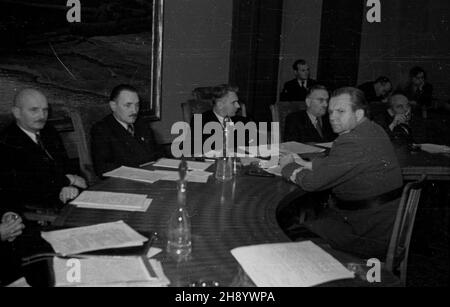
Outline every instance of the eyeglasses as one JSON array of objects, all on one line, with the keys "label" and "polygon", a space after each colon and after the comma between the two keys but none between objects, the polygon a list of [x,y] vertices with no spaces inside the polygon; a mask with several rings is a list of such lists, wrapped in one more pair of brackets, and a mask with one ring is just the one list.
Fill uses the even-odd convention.
[{"label": "eyeglasses", "polygon": [[323,98],[310,98],[313,100],[321,102],[327,102],[328,104],[329,99]]}]

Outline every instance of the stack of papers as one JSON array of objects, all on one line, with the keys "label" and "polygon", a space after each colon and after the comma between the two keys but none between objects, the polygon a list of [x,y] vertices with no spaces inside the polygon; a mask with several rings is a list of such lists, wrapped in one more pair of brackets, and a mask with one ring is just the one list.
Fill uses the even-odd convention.
[{"label": "stack of papers", "polygon": [[280,145],[280,151],[282,152],[299,154],[303,154],[320,153],[325,151],[325,149],[321,148],[296,142],[287,142],[289,143],[284,143]]},{"label": "stack of papers", "polygon": [[278,144],[273,144],[271,145],[248,146],[244,147],[242,146],[238,147],[238,157],[263,157],[278,156],[280,151],[280,145]]},{"label": "stack of papers", "polygon": [[108,223],[76,228],[41,233],[42,238],[48,242],[53,248],[55,252],[64,256],[75,255],[91,251],[129,247],[142,246],[148,239],[139,234],[122,221],[117,221],[119,222]]},{"label": "stack of papers", "polygon": [[424,151],[433,154],[450,154],[450,146],[431,144],[419,144],[418,146]]},{"label": "stack of papers", "polygon": [[137,212],[146,212],[148,209],[153,199],[148,199],[146,195],[135,194],[119,193],[108,192],[90,191],[84,191],[74,200],[70,204],[74,205],[81,208],[96,209],[113,210]]},{"label": "stack of papers", "polygon": [[[171,159],[166,159],[164,158],[159,160],[152,166],[156,167],[169,168],[173,168],[178,169],[180,162],[181,164],[181,160]],[[212,165],[215,163],[213,162],[203,162],[187,161],[187,165],[189,170],[204,171]]]},{"label": "stack of papers", "polygon": [[334,143],[335,142],[331,142],[327,143],[319,143],[314,145],[325,148],[330,149],[333,147]]},{"label": "stack of papers", "polygon": [[77,274],[73,273],[74,266],[67,266],[68,260],[59,258],[53,258],[53,267],[55,275],[55,286],[58,287],[157,287],[168,286],[170,283],[163,271],[161,263],[151,258],[148,262],[141,257],[136,256],[124,257],[116,257],[111,256],[107,257],[88,257],[75,260],[80,270]]},{"label": "stack of papers", "polygon": [[247,274],[258,287],[309,287],[336,280],[354,278],[354,273],[348,270],[339,262],[315,244],[309,241],[306,242],[271,244],[243,247],[234,249],[230,252],[237,260]]},{"label": "stack of papers", "polygon": [[[204,171],[197,171],[193,170],[195,171],[188,171],[186,175],[186,181],[188,182],[201,183],[205,183],[207,182],[209,178],[213,173]],[[166,181],[177,181],[181,178],[179,178],[179,173],[174,171],[166,171],[158,170],[153,172],[157,173],[159,177],[160,176],[162,177],[161,180]]]},{"label": "stack of papers", "polygon": [[27,282],[25,278],[23,277],[18,280],[12,283],[5,287],[18,288],[26,288],[31,287]]},{"label": "stack of papers", "polygon": [[[255,146],[239,147],[239,152],[245,152],[245,157],[262,157],[279,156],[281,153],[286,154],[290,153],[301,154],[323,153],[326,149],[304,144],[295,142],[289,142],[287,143]],[[322,144],[323,147],[331,148],[332,144],[328,143],[326,144]]]},{"label": "stack of papers", "polygon": [[142,169],[127,167],[123,166],[119,168],[110,172],[104,173],[103,176],[108,177],[112,177],[126,179],[136,181],[144,182],[152,184],[162,179],[160,175],[154,172]]},{"label": "stack of papers", "polygon": [[[166,171],[160,170],[152,171],[146,170],[127,167],[122,166],[122,167],[107,173],[103,174],[106,177],[113,177],[142,182],[150,183],[152,184],[160,180],[165,181],[179,181],[179,175],[178,171]],[[188,182],[205,183],[209,180],[208,179],[213,173],[199,170],[187,171],[186,179]],[[199,166],[196,164],[194,164],[194,168]],[[211,165],[211,163],[207,165]]]}]

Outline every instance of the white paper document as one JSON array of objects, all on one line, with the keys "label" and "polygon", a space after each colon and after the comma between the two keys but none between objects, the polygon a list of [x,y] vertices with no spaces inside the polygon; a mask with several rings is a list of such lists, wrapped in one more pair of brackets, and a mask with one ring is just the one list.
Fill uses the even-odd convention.
[{"label": "white paper document", "polygon": [[[201,183],[205,183],[207,182],[209,178],[213,173],[204,171],[188,171],[186,175],[186,181],[188,182]],[[176,171],[164,171],[159,170],[155,171],[157,173],[162,177],[161,180],[166,181],[177,181],[181,178],[179,178],[179,173]]]},{"label": "white paper document", "polygon": [[27,282],[25,278],[23,277],[18,280],[12,283],[5,287],[16,288],[26,288],[31,287]]},{"label": "white paper document", "polygon": [[296,142],[287,142],[289,143],[284,143],[280,145],[280,151],[283,152],[301,154],[303,154],[320,153],[325,151],[325,149],[321,148]]},{"label": "white paper document", "polygon": [[91,191],[84,191],[74,200],[70,204],[74,205],[81,208],[96,209],[113,210],[137,212],[146,212],[151,204],[152,200],[147,198],[147,195],[136,194],[120,193],[111,192]]},{"label": "white paper document", "polygon": [[319,247],[310,241],[305,242],[270,244],[242,247],[234,249],[231,252],[247,274],[258,287],[309,287],[340,279],[349,279],[354,278],[354,273],[348,270],[338,261]]},{"label": "white paper document", "polygon": [[450,146],[431,144],[419,144],[418,146],[424,151],[433,154],[450,154]]},{"label": "white paper document", "polygon": [[327,143],[322,143],[314,144],[317,146],[325,148],[330,149],[333,147],[334,142],[331,142]]},{"label": "white paper document", "polygon": [[125,179],[142,182],[150,183],[154,183],[160,180],[161,176],[157,173],[150,171],[142,169],[132,168],[123,166],[108,173],[103,174],[103,176],[108,177],[112,177]]},{"label": "white paper document", "polygon": [[71,255],[75,255],[91,251],[138,246],[142,246],[148,239],[139,234],[125,223],[122,220],[117,222],[101,224],[91,226],[74,228],[49,232],[42,232],[41,235],[43,239],[50,243],[56,253],[58,253],[64,256]]},{"label": "white paper document", "polygon": [[69,259],[53,258],[53,267],[55,275],[55,286],[58,287],[159,287],[168,285],[169,281],[162,271],[162,267],[158,261],[151,260],[146,264],[142,258],[137,256],[120,257],[108,256],[90,257],[78,259],[80,271],[78,275],[68,274],[73,267],[67,265]]},{"label": "white paper document", "polygon": [[[182,160],[170,159],[166,159],[164,158],[159,160],[154,164],[153,165],[154,167],[171,168],[178,168],[181,161]],[[214,162],[205,162],[187,161],[187,165],[189,170],[194,170],[203,171],[210,167],[210,166],[214,164]]]},{"label": "white paper document", "polygon": [[243,147],[243,146],[238,147],[238,157],[253,157],[251,158],[260,157],[264,157],[279,156],[280,147],[279,144],[270,144],[268,145],[263,145],[255,146],[257,145],[251,146],[247,146]]}]

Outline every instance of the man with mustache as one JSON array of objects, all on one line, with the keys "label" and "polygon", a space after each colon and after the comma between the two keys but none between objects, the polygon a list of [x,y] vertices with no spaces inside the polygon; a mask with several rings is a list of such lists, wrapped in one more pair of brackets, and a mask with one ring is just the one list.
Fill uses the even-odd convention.
[{"label": "man with mustache", "polygon": [[3,159],[4,169],[8,169],[10,174],[9,180],[2,180],[4,185],[4,192],[14,201],[10,201],[8,205],[21,209],[28,207],[46,208],[57,209],[63,204],[77,197],[81,189],[87,188],[85,180],[78,176],[70,173],[68,159],[64,146],[57,132],[51,125],[47,123],[49,106],[46,98],[43,93],[35,89],[28,88],[21,91],[16,95],[12,109],[15,121],[2,132],[1,139],[2,144],[10,153],[7,158]]},{"label": "man with mustache", "polygon": [[304,161],[300,157],[286,156],[280,160],[283,175],[286,179],[298,185],[305,191],[312,192],[331,190],[331,195],[328,207],[321,213],[317,219],[309,220],[299,226],[299,237],[305,237],[311,232],[326,240],[332,247],[364,257],[383,259],[386,255],[388,245],[402,192],[403,181],[400,167],[390,140],[383,128],[369,120],[366,116],[367,104],[363,92],[355,88],[342,88],[333,93],[329,107],[330,122],[335,133],[339,134],[328,156],[316,159],[311,162]]},{"label": "man with mustache", "polygon": [[290,114],[286,119],[284,139],[285,142],[293,141],[303,143],[321,143],[333,141],[336,137],[332,130],[327,115],[326,117],[329,98],[329,94],[325,86],[315,85],[310,90],[306,98],[307,110]]},{"label": "man with mustache", "polygon": [[91,130],[91,147],[92,157],[96,173],[100,176],[106,172],[110,171],[122,166],[134,167],[138,167],[142,164],[156,160],[163,156],[163,150],[156,142],[150,123],[138,117],[139,109],[139,97],[136,89],[129,85],[119,85],[112,90],[109,103],[113,113],[94,125]]}]

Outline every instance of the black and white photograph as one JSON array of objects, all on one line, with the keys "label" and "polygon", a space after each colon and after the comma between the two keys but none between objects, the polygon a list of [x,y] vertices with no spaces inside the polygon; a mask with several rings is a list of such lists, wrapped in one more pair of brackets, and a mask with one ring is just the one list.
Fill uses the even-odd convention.
[{"label": "black and white photograph", "polygon": [[0,0],[0,287],[168,287],[171,291],[158,293],[167,303],[227,304],[244,303],[282,303],[300,287],[426,288],[449,287],[450,121],[450,1],[443,0]]}]

